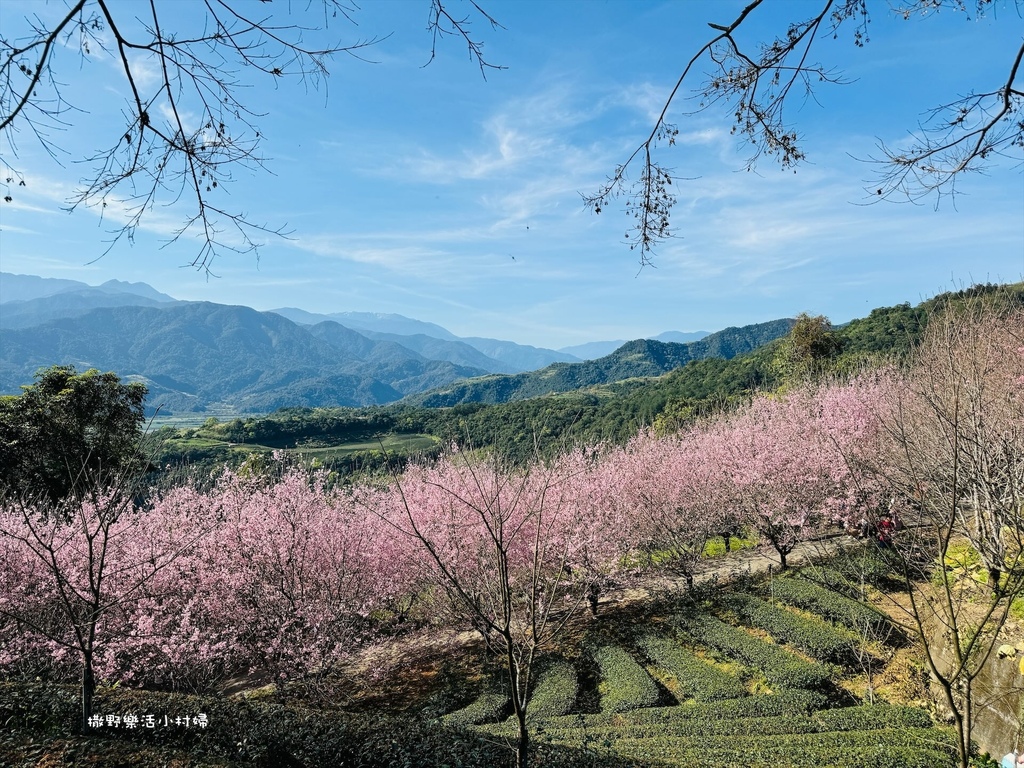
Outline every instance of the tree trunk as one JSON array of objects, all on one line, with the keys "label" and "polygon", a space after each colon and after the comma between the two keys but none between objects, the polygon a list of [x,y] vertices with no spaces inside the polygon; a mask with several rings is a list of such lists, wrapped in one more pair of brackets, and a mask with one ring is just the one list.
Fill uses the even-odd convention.
[{"label": "tree trunk", "polygon": [[988,576],[989,584],[994,596],[998,598],[1000,591],[1000,582],[1002,571],[998,566],[988,566]]},{"label": "tree trunk", "polygon": [[516,746],[516,768],[527,768],[528,764],[529,734],[526,721],[526,711],[522,708],[517,708],[518,739]]},{"label": "tree trunk", "polygon": [[92,659],[91,654],[86,654],[83,659],[83,663],[81,683],[81,722],[80,726],[83,733],[88,733],[90,730],[89,721],[92,716],[92,703],[96,686],[92,663]]}]

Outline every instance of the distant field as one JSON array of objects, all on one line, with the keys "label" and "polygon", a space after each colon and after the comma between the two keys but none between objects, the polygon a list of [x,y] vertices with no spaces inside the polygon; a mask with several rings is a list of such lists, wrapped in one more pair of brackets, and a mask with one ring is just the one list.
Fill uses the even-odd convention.
[{"label": "distant field", "polygon": [[345,457],[354,453],[384,450],[391,452],[411,452],[428,449],[437,444],[438,438],[429,435],[417,433],[391,434],[382,436],[378,439],[368,439],[331,445],[301,445],[291,448],[281,449],[253,442],[234,442],[203,436],[192,437],[168,441],[169,447],[183,451],[194,449],[221,448],[228,452],[250,453],[254,452],[269,453],[275,450],[322,460]]},{"label": "distant field", "polygon": [[356,452],[380,450],[382,445],[386,451],[416,451],[431,448],[439,442],[437,438],[423,434],[399,434],[383,436],[380,440],[369,440],[361,442],[353,442],[332,446],[305,447],[301,446],[288,450],[288,452],[324,459],[346,456]]},{"label": "distant field", "polygon": [[211,409],[204,412],[175,414],[163,416],[159,414],[152,418],[151,431],[165,427],[170,427],[178,429],[195,428],[203,425],[211,416],[221,421],[226,421],[238,418],[244,419],[249,417],[258,418],[266,415],[262,413],[241,413],[228,409]]}]

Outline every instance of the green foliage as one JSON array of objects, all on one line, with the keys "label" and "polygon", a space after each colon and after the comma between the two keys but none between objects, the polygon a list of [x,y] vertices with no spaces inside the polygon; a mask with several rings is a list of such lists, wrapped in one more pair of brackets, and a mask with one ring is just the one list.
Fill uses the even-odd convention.
[{"label": "green foliage", "polygon": [[[755,766],[880,766],[884,768],[954,766],[956,750],[950,730],[934,728],[926,711],[915,708],[880,706],[820,710],[824,697],[807,691],[787,691],[775,696],[754,696],[707,705],[654,708],[612,715],[580,715],[553,719],[545,724],[543,738],[556,744],[579,743],[582,733],[600,754],[657,765],[712,766],[732,765]],[[767,703],[789,700],[787,710],[762,714],[759,710]],[[817,697],[818,701],[808,706],[797,701],[802,697]]]},{"label": "green foliage", "polygon": [[[750,549],[758,545],[758,540],[753,532],[741,538],[734,536],[729,536],[729,551],[734,552],[746,549]],[[705,545],[703,557],[716,557],[726,554],[725,540],[721,537],[717,537],[709,540]]]},{"label": "green foliage", "polygon": [[447,407],[470,402],[500,403],[536,397],[556,392],[563,392],[635,378],[657,376],[696,360],[713,357],[730,358],[749,352],[788,332],[793,321],[778,320],[739,328],[728,328],[699,340],[685,344],[670,343],[641,339],[629,342],[605,357],[580,363],[555,363],[541,370],[513,375],[492,375],[455,383],[444,388],[409,398],[410,402],[432,408]]},{"label": "green foliage", "polygon": [[[180,727],[104,729],[102,736],[141,746],[174,746],[187,751],[192,764],[290,766],[295,765],[342,765],[357,768],[442,768],[485,768],[500,764],[507,754],[502,746],[491,744],[470,732],[442,728],[418,717],[343,713],[317,710],[267,701],[181,695],[140,691],[100,689],[94,702],[97,714],[152,714],[158,719],[205,713],[209,727]],[[50,738],[64,739],[71,735],[78,720],[77,701],[74,688],[41,684],[18,686],[0,683],[0,719],[6,730],[39,733],[44,730]],[[151,764],[125,761],[125,765]]]},{"label": "green foliage", "polygon": [[788,643],[823,661],[846,665],[856,663],[856,649],[861,638],[846,629],[834,626],[816,618],[802,616],[749,595],[733,594],[722,602],[749,626],[765,630],[780,642]]},{"label": "green foliage", "polygon": [[904,586],[902,580],[896,577],[875,546],[870,545],[843,552],[826,565],[819,565],[803,568],[799,575],[828,589],[855,600],[863,600],[867,586],[889,592],[901,590]]},{"label": "green foliage", "polygon": [[681,628],[700,642],[731,657],[739,659],[762,672],[769,683],[784,688],[824,689],[830,687],[832,672],[825,666],[819,663],[805,661],[780,647],[755,637],[741,629],[727,624],[712,616],[701,616],[696,618],[679,620]]},{"label": "green foliage", "polygon": [[508,695],[490,692],[484,692],[471,703],[463,708],[448,714],[440,719],[446,725],[457,728],[500,720],[508,713],[511,703]]},{"label": "green foliage", "polygon": [[869,631],[873,635],[887,637],[891,640],[902,636],[900,632],[883,613],[862,602],[845,596],[802,578],[783,577],[773,580],[771,587],[775,599],[790,605],[807,610],[821,617],[835,622],[857,632]]},{"label": "green foliage", "polygon": [[832,768],[952,768],[956,765],[951,735],[929,728],[877,731],[778,735],[768,738],[756,736],[741,737],[723,736],[692,740],[665,738],[637,739],[622,738],[614,741],[610,750],[617,756],[637,760],[658,760],[661,765],[684,765],[690,768],[721,766],[753,766],[769,768],[818,768],[823,765]]},{"label": "green foliage", "polygon": [[1009,616],[1018,621],[1024,621],[1024,597],[1019,597],[1012,601],[1009,611]]},{"label": "green foliage", "polygon": [[[944,568],[948,578],[954,582],[962,578],[970,578],[983,584],[987,583],[988,574],[980,555],[969,541],[962,540],[951,542],[947,548],[943,560]],[[935,570],[931,576],[931,582],[936,586],[942,586],[944,576],[940,570]]]},{"label": "green foliage", "polygon": [[638,645],[655,664],[674,676],[678,684],[678,690],[685,696],[702,703],[746,696],[747,691],[742,681],[702,660],[673,640],[648,634],[640,640]]},{"label": "green foliage", "polygon": [[657,687],[650,675],[641,667],[625,649],[617,646],[606,645],[594,650],[592,655],[600,670],[601,682],[601,712],[613,713],[653,706],[658,702],[660,695]]},{"label": "green foliage", "polygon": [[806,313],[801,313],[789,333],[778,347],[772,364],[781,379],[788,383],[795,383],[819,374],[831,367],[834,359],[842,347],[842,338],[833,332],[831,323],[828,318],[822,315],[812,317]]},{"label": "green foliage", "polygon": [[0,491],[32,496],[41,495],[55,504],[74,493],[80,494],[103,485],[122,471],[141,471],[145,467],[137,451],[144,418],[144,402],[148,390],[142,383],[123,383],[117,375],[91,369],[80,374],[71,366],[54,366],[36,372],[35,383],[22,387],[22,395],[0,399]]},{"label": "green foliage", "polygon": [[[587,729],[591,735],[599,739],[615,735],[622,738],[653,739],[668,737],[675,739],[696,739],[721,736],[768,736],[857,731],[877,731],[902,728],[928,729],[933,725],[927,711],[916,708],[879,705],[851,707],[819,711],[808,714],[795,714],[725,719],[677,718],[657,722],[637,723],[612,722],[601,725],[592,725]],[[549,723],[544,732],[556,738],[570,735],[573,729],[554,727]]]},{"label": "green foliage", "polygon": [[728,721],[737,721],[748,718],[785,717],[810,714],[827,706],[828,699],[821,692],[799,689],[786,689],[767,695],[762,694],[705,703],[688,702],[678,706],[653,707],[609,714],[582,714],[553,718],[545,724],[545,730],[566,729],[583,727],[593,729],[616,725],[658,725],[686,721],[705,723],[723,720]]},{"label": "green foliage", "polygon": [[564,715],[571,711],[576,701],[579,690],[578,676],[573,666],[566,661],[558,661],[547,667],[540,675],[535,689],[529,701],[527,713],[529,720],[534,721]]}]

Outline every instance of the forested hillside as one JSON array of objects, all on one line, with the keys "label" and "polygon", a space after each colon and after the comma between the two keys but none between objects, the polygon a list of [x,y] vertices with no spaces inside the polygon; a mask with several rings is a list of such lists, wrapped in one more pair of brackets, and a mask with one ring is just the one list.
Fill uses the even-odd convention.
[{"label": "forested hillside", "polygon": [[784,319],[737,328],[727,328],[697,341],[681,344],[642,339],[629,342],[605,357],[579,363],[555,363],[540,370],[511,376],[490,376],[454,384],[408,398],[407,403],[433,408],[476,402],[489,403],[503,403],[621,381],[626,379],[657,376],[696,360],[712,357],[731,358],[751,351],[788,333],[793,321]]},{"label": "forested hillside", "polygon": [[[597,405],[648,402],[658,427],[601,444],[574,436],[572,423],[527,424],[511,449],[467,450],[426,433],[428,414],[449,414],[452,430],[497,409],[287,410],[270,419],[207,424],[197,433],[248,455],[243,466],[176,476],[159,488],[117,485],[126,475],[114,468],[103,494],[33,494],[34,462],[20,464],[0,498],[0,582],[14,586],[0,595],[0,673],[15,682],[0,687],[0,715],[14,730],[11,752],[71,732],[78,698],[78,735],[110,743],[136,700],[202,717],[210,737],[168,732],[165,745],[211,757],[233,743],[240,761],[273,753],[263,764],[439,765],[458,748],[463,768],[496,764],[483,745],[498,738],[514,750],[518,766],[712,766],[737,764],[755,749],[759,768],[969,767],[981,741],[981,676],[991,659],[1018,655],[1016,620],[1024,606],[1024,529],[1019,505],[1024,421],[1021,293],[980,290],[915,309],[903,305],[835,330],[824,317],[798,316],[791,333],[741,360],[688,365],[645,388],[631,380],[593,396]],[[20,440],[40,430],[60,437],[76,404],[126,394],[122,435],[132,437],[142,419],[140,386],[56,368],[20,397],[4,399],[0,427]],[[373,473],[314,472],[270,448],[290,449],[322,464],[332,436],[404,460],[399,438],[422,437],[436,457]],[[291,711],[287,741],[235,726],[285,713],[261,707],[250,716],[227,692],[240,678],[245,689]],[[84,441],[61,449],[61,457],[91,457],[94,447]],[[444,657],[447,667],[414,667],[427,649]],[[947,725],[921,704],[931,698],[953,714]],[[134,452],[115,444],[103,470],[120,455],[131,468]],[[151,746],[140,730],[123,738],[135,750]],[[977,650],[950,657],[949,637]],[[105,427],[91,422],[73,430],[92,438]],[[381,715],[392,712],[411,721],[398,730]],[[31,447],[45,457],[53,437]],[[559,401],[553,396],[503,406]],[[46,715],[27,715],[22,700]],[[759,375],[766,391],[748,389]]]},{"label": "forested hillside", "polygon": [[[493,404],[470,402],[436,409],[405,403],[366,409],[289,408],[263,418],[237,419],[222,423],[212,419],[202,427],[183,430],[164,429],[154,436],[159,463],[187,460],[191,465],[245,460],[253,452],[283,449],[314,457],[318,464],[342,471],[383,466],[380,438],[398,457],[452,443],[496,450],[517,461],[526,461],[538,453],[556,453],[572,445],[608,441],[621,444],[646,426],[665,432],[748,399],[756,391],[773,391],[808,375],[823,376],[853,372],[905,354],[919,341],[931,315],[977,296],[1002,303],[1024,303],[1024,286],[988,286],[943,294],[912,307],[909,303],[874,310],[867,316],[833,329],[818,318],[804,318],[801,327],[821,336],[807,353],[820,359],[793,362],[802,352],[794,350],[793,336],[784,336],[731,359],[712,357],[691,361],[663,375],[627,378],[571,391]],[[667,349],[656,342],[632,342],[605,361],[589,361],[585,370],[626,370],[630,354]],[[715,341],[711,336],[696,343],[727,351],[723,336]],[[482,381],[508,381],[519,377],[489,377]]]}]

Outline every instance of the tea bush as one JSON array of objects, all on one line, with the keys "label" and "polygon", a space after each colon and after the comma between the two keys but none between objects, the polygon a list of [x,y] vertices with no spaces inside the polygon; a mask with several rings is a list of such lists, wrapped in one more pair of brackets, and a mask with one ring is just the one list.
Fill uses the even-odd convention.
[{"label": "tea bush", "polygon": [[741,629],[731,626],[709,615],[690,620],[683,620],[682,628],[703,644],[742,660],[762,672],[769,683],[785,688],[823,689],[830,686],[832,673],[830,669],[819,663],[806,661],[778,646],[754,637]]},{"label": "tea bush", "polygon": [[748,693],[742,681],[702,660],[671,639],[649,635],[640,639],[638,645],[657,666],[673,675],[677,681],[679,690],[683,695],[699,702],[705,702],[743,697]]},{"label": "tea bush", "polygon": [[820,619],[801,616],[752,596],[743,594],[733,594],[722,602],[749,625],[766,631],[779,641],[791,644],[820,660],[845,665],[850,665],[856,662],[856,650],[861,638],[846,629],[831,625]]},{"label": "tea bush", "polygon": [[578,676],[574,667],[566,661],[559,661],[552,664],[541,672],[536,688],[530,699],[527,714],[530,721],[564,715],[571,711],[577,699],[579,688]]},{"label": "tea bush", "polygon": [[772,583],[772,590],[775,598],[790,605],[807,610],[824,618],[840,624],[854,631],[861,632],[866,628],[875,635],[887,638],[891,641],[903,638],[902,634],[883,613],[857,600],[850,598],[805,579],[804,578],[776,578]]},{"label": "tea bush", "polygon": [[660,696],[659,690],[651,677],[633,658],[626,650],[620,647],[608,645],[598,648],[591,653],[599,668],[601,680],[601,711],[607,713],[619,712],[653,706],[658,703]]}]

